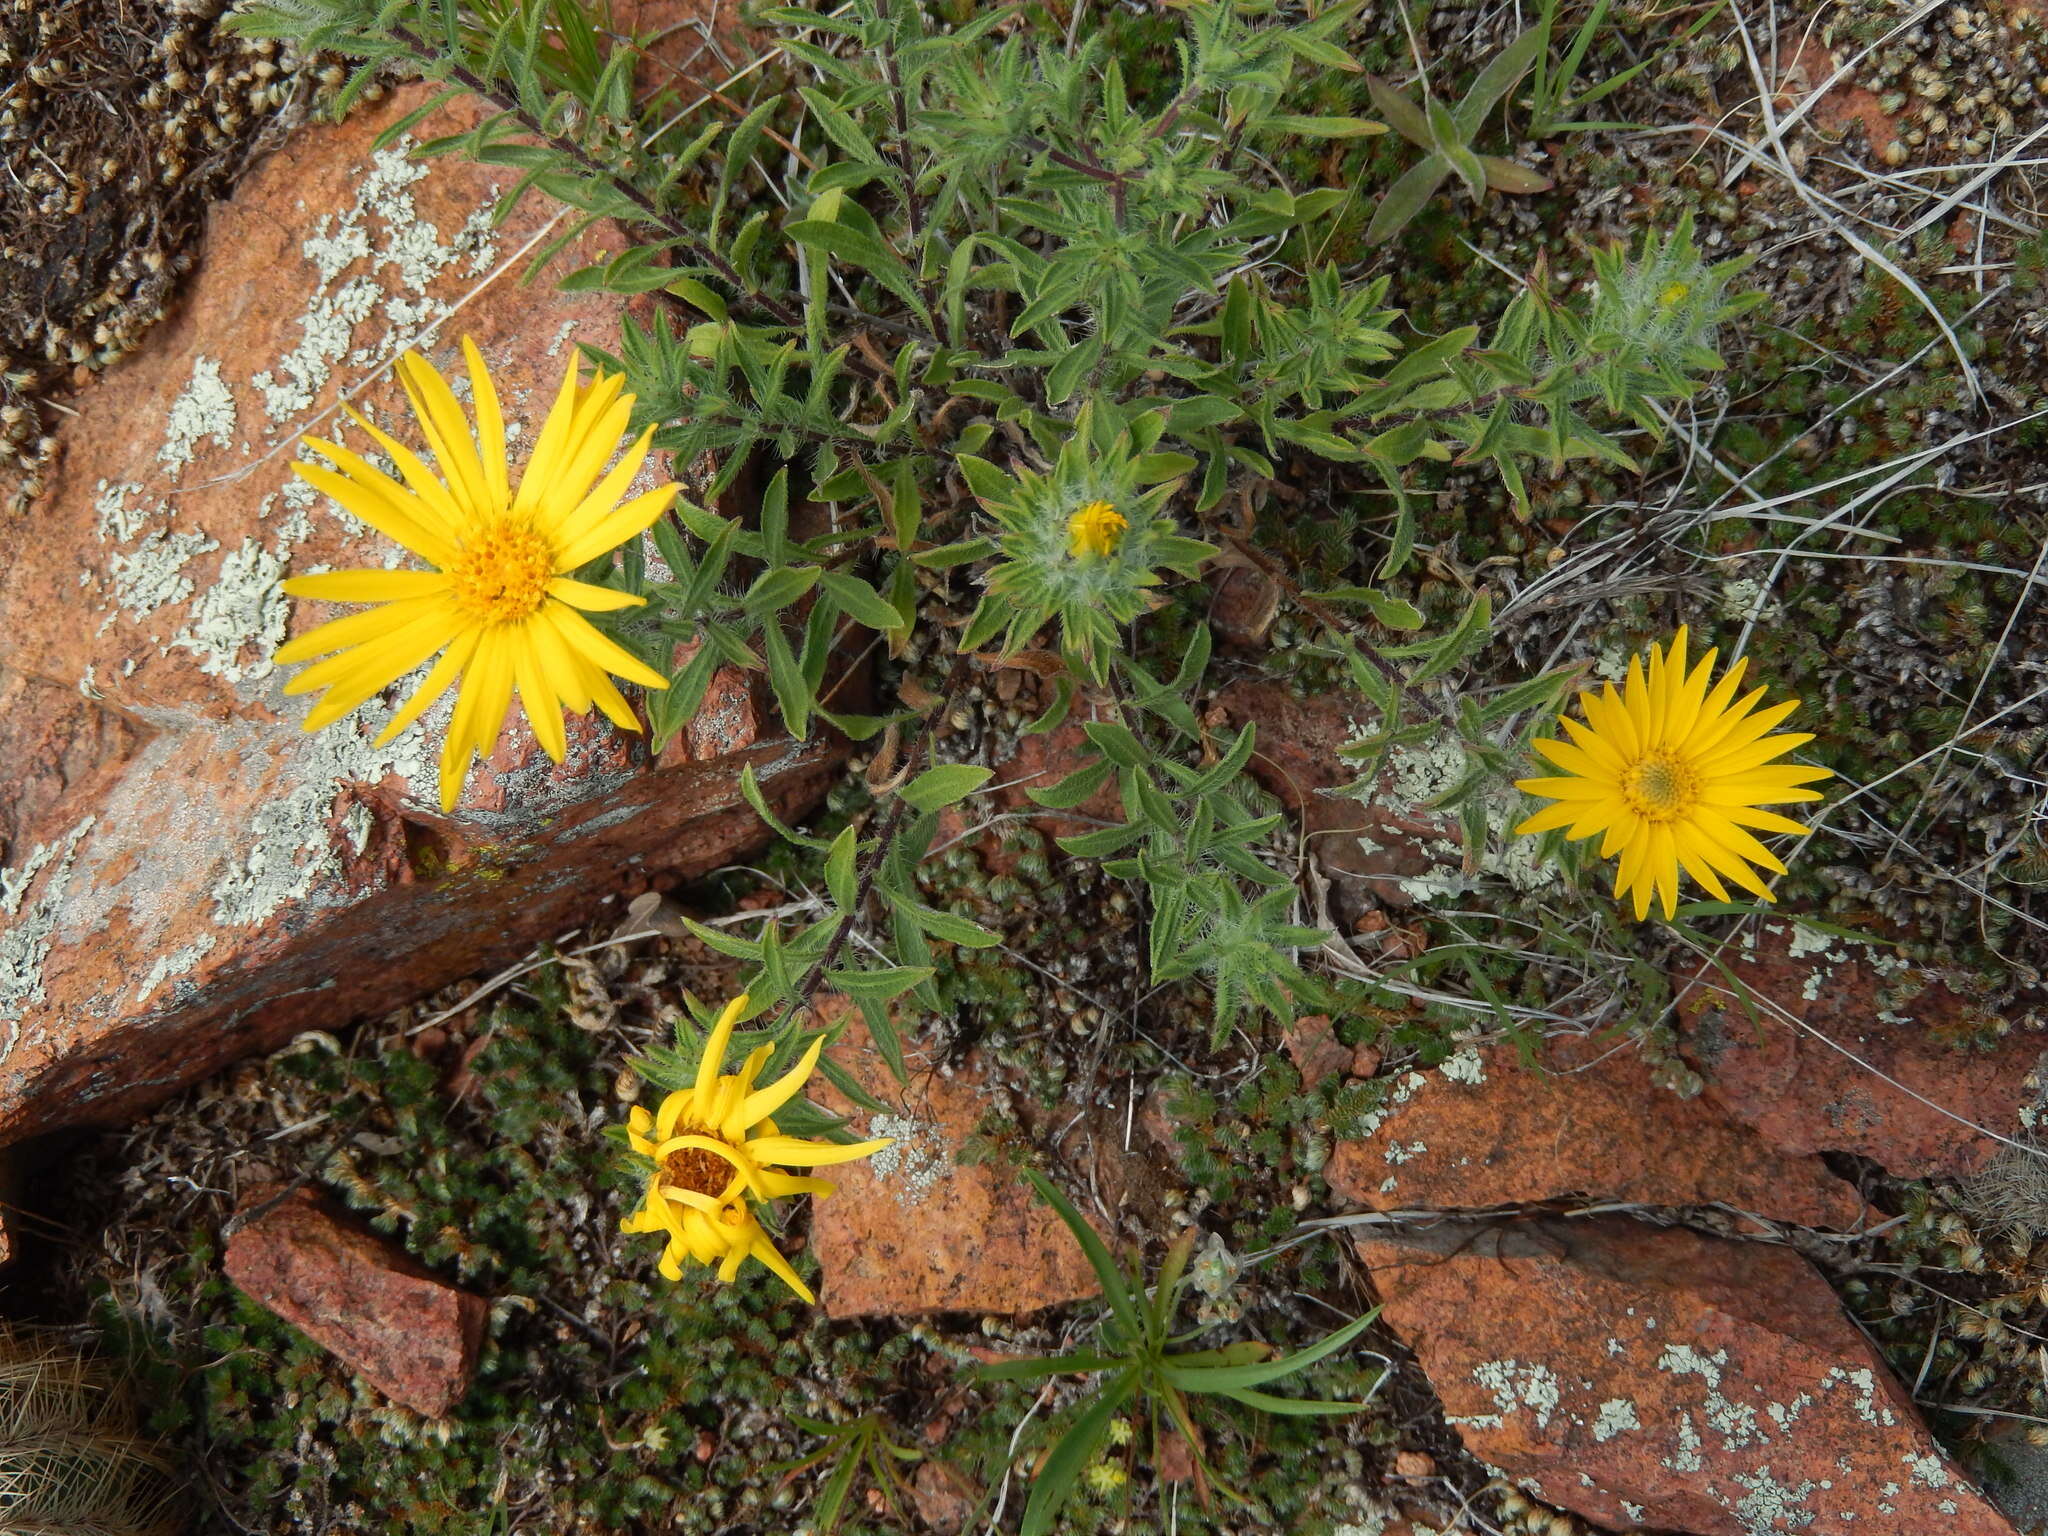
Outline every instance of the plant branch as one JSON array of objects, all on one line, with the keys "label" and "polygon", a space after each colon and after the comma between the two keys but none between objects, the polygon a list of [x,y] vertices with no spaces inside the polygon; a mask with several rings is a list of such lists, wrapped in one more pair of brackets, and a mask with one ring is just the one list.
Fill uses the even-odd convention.
[{"label": "plant branch", "polygon": [[574,140],[548,130],[514,99],[510,99],[455,57],[437,53],[418,34],[402,24],[392,24],[391,35],[424,62],[444,64],[450,77],[481,99],[507,113],[527,131],[590,174],[609,183],[640,210],[645,221],[688,250],[749,298],[780,324],[797,329],[803,324],[800,314],[750,285],[730,262],[681,221],[666,212],[625,174],[597,158]]},{"label": "plant branch", "polygon": [[[801,980],[775,1027],[778,1034],[785,1029],[798,1012],[808,1007],[825,976],[841,955],[866,904],[882,861],[886,858],[901,824],[908,802],[899,795],[893,797],[876,839],[856,867],[854,898],[842,913],[825,951]],[[906,781],[923,768],[939,722],[944,721],[970,670],[971,657],[963,655],[955,660],[937,701],[925,715],[926,724],[907,756],[899,776]]]},{"label": "plant branch", "polygon": [[[1238,533],[1226,531],[1224,536],[1231,547],[1277,584],[1290,600],[1336,634],[1351,642],[1394,689],[1397,723],[1402,703],[1411,696],[1409,681],[1398,665],[1361,633],[1355,623],[1305,592],[1276,558],[1262,550]],[[1455,727],[1457,723],[1454,713],[1427,695],[1415,694],[1425,708],[1439,719]]]}]

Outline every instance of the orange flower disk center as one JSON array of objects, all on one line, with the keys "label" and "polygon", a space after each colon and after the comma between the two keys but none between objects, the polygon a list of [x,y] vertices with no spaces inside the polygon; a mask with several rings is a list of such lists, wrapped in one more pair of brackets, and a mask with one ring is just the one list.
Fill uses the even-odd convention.
[{"label": "orange flower disk center", "polygon": [[1621,794],[1631,810],[1653,823],[1679,820],[1692,810],[1698,798],[1700,787],[1697,773],[1690,764],[1667,754],[1655,754],[1631,764],[1621,778]]},{"label": "orange flower disk center", "polygon": [[465,542],[447,573],[452,578],[454,602],[467,618],[486,623],[510,623],[527,619],[540,608],[546,597],[546,587],[553,574],[554,552],[548,540],[527,525],[499,521],[489,525]]},{"label": "orange flower disk center", "polygon": [[684,1147],[672,1151],[662,1162],[662,1177],[664,1182],[677,1188],[712,1197],[722,1195],[736,1171],[731,1163],[710,1150],[700,1147]]}]

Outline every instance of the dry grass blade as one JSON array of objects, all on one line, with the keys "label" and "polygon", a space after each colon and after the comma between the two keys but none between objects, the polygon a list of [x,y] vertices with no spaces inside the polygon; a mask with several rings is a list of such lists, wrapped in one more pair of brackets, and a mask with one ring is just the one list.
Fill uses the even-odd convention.
[{"label": "dry grass blade", "polygon": [[166,1536],[180,1528],[177,1478],[152,1443],[136,1435],[129,1406],[116,1384],[91,1363],[57,1343],[0,1332],[0,1529],[12,1536],[62,1532],[66,1536]]}]

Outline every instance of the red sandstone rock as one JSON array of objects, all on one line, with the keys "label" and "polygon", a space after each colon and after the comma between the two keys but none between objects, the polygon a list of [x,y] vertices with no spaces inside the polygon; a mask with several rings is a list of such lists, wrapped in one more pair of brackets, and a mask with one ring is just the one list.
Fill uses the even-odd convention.
[{"label": "red sandstone rock", "polygon": [[308,1190],[296,1189],[279,1199],[279,1187],[254,1190],[244,1208],[253,1217],[229,1236],[223,1262],[228,1277],[250,1297],[297,1327],[391,1399],[427,1417],[441,1417],[457,1404],[471,1382],[482,1343],[488,1309],[484,1299],[445,1283],[392,1244],[337,1214]]},{"label": "red sandstone rock", "polygon": [[1681,1098],[1653,1084],[1650,1069],[1632,1043],[1563,1037],[1548,1043],[1541,1071],[1523,1066],[1513,1047],[1465,1048],[1432,1072],[1411,1072],[1393,1082],[1378,1122],[1365,1140],[1338,1143],[1325,1172],[1333,1193],[1373,1209],[1473,1209],[1575,1196],[1670,1205],[1720,1203],[1786,1221],[1828,1229],[1854,1227],[1864,1209],[1857,1193],[1815,1156],[1782,1153],[1709,1100]]},{"label": "red sandstone rock", "polygon": [[1828,87],[1808,109],[1811,123],[1831,136],[1843,137],[1853,125],[1862,125],[1869,154],[1880,159],[1899,137],[1899,118],[1884,111],[1880,95],[1854,81],[1853,74],[1835,79],[1841,60],[1819,41],[1803,34],[1798,42],[1788,42],[1780,51],[1777,76],[1784,90],[1773,105],[1778,117],[1803,106],[1818,88]]},{"label": "red sandstone rock", "polygon": [[[1368,898],[1363,905],[1413,906],[1416,897],[1403,883],[1460,864],[1455,819],[1398,803],[1389,795],[1369,805],[1352,796],[1331,793],[1358,778],[1356,764],[1340,755],[1342,747],[1364,734],[1375,717],[1371,707],[1361,696],[1340,692],[1304,699],[1277,684],[1241,680],[1220,689],[1213,702],[1231,731],[1256,724],[1256,749],[1249,768],[1261,785],[1298,816],[1320,868],[1332,878],[1355,887]],[[1357,914],[1355,906],[1338,914],[1347,925]]]},{"label": "red sandstone rock", "polygon": [[1218,636],[1229,643],[1249,648],[1262,646],[1279,612],[1281,593],[1279,586],[1267,575],[1253,567],[1245,566],[1225,570],[1215,578],[1209,619]]},{"label": "red sandstone rock", "polygon": [[[718,689],[706,721],[657,769],[638,738],[572,720],[569,762],[557,769],[517,719],[452,816],[439,814],[434,767],[452,696],[386,749],[370,745],[389,702],[309,737],[298,730],[308,699],[284,697],[274,647],[326,613],[281,597],[284,574],[396,559],[396,550],[288,474],[306,431],[365,443],[337,409],[344,397],[412,443],[419,437],[384,366],[409,343],[449,370],[465,333],[488,355],[521,462],[576,341],[616,346],[619,301],[519,282],[526,260],[564,217],[538,196],[493,230],[488,210],[516,173],[371,149],[373,135],[423,98],[414,88],[340,126],[309,127],[257,170],[211,221],[203,261],[179,309],[140,353],[81,395],[47,493],[0,555],[0,752],[11,764],[0,797],[7,866],[0,892],[0,1143],[81,1121],[109,1123],[250,1051],[398,1005],[574,925],[600,894],[726,864],[764,834],[736,787],[749,762],[784,814],[800,815],[827,784],[840,749],[827,741],[797,744],[732,688]],[[621,248],[619,231],[597,225],[559,260],[578,266]],[[460,125],[447,113],[414,131],[422,138]]]},{"label": "red sandstone rock", "polygon": [[1327,1015],[1306,1015],[1296,1019],[1282,1030],[1282,1045],[1301,1076],[1304,1088],[1312,1088],[1328,1077],[1346,1074],[1352,1067],[1354,1052],[1337,1039],[1331,1020]]},{"label": "red sandstone rock", "polygon": [[1414,1234],[1361,1239],[1356,1246],[1385,1302],[1384,1321],[1411,1346],[1470,1450],[1546,1499],[1613,1529],[1665,1528],[1708,1536],[1750,1536],[1795,1530],[1806,1536],[1941,1532],[1941,1536],[2014,1536],[2012,1528],[1947,1458],[1817,1272],[1792,1250],[1597,1218],[1490,1225],[1451,1223]]},{"label": "red sandstone rock", "polygon": [[1869,946],[1810,939],[1792,924],[1770,921],[1751,949],[1732,946],[1719,956],[1735,983],[1710,966],[1679,982],[1680,1051],[1706,1080],[1706,1092],[1771,1144],[1787,1151],[1839,1150],[1864,1155],[1901,1177],[1960,1176],[1983,1167],[2003,1143],[2033,1127],[2045,1038],[2025,1031],[1994,1038],[1992,1021],[1935,974],[1904,964]]},{"label": "red sandstone rock", "polygon": [[955,1536],[963,1530],[976,1509],[974,1491],[963,1475],[947,1464],[927,1459],[918,1466],[911,1485],[918,1516],[937,1536]]},{"label": "red sandstone rock", "polygon": [[818,1079],[817,1103],[850,1119],[861,1134],[898,1136],[898,1144],[872,1159],[832,1168],[837,1193],[813,1202],[812,1245],[823,1273],[822,1303],[830,1316],[911,1315],[942,1311],[1023,1314],[1095,1294],[1097,1286],[1092,1270],[1068,1230],[1013,1171],[997,1163],[962,1164],[956,1160],[987,1107],[972,1065],[948,1079],[913,1063],[909,1087],[896,1084],[856,1017],[831,1054],[875,1098],[894,1107],[886,1117],[870,1117]]}]

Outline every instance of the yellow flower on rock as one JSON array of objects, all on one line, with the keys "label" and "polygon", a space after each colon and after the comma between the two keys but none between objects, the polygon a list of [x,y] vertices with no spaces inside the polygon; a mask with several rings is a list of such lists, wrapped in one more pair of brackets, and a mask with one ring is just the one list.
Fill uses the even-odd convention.
[{"label": "yellow flower on rock", "polygon": [[668,681],[597,630],[581,615],[639,605],[644,599],[572,579],[567,573],[639,535],[665,511],[677,490],[672,484],[619,503],[648,455],[651,428],[601,477],[625,430],[636,397],[622,392],[623,377],[599,371],[586,386],[574,356],[515,491],[508,476],[505,429],[497,396],[477,347],[464,338],[476,418],[475,437],[448,382],[416,352],[402,357],[396,370],[443,480],[409,449],[352,411],[355,420],[396,464],[403,484],[348,449],[310,436],[305,443],[334,465],[295,464],[300,477],[434,568],[348,570],[289,578],[282,589],[297,598],[377,605],[322,625],[277,650],[280,664],[316,660],[287,684],[287,693],[326,689],[303,723],[308,731],[331,724],[436,655],[434,666],[377,737],[379,746],[393,738],[458,681],[462,683],[439,763],[441,808],[453,809],[473,752],[488,754],[508,717],[515,687],[537,740],[557,763],[566,754],[563,708],[585,714],[594,704],[625,731],[640,727],[610,674],[656,689]]},{"label": "yellow flower on rock", "polygon": [[1773,761],[1814,738],[1808,733],[1772,733],[1799,703],[1793,699],[1759,710],[1766,687],[1734,699],[1747,663],[1739,660],[1717,683],[1711,679],[1718,652],[1711,650],[1688,672],[1686,628],[1663,651],[1652,646],[1646,675],[1640,656],[1631,660],[1624,688],[1579,694],[1584,723],[1565,717],[1561,722],[1572,741],[1538,740],[1534,746],[1565,775],[1519,780],[1518,788],[1557,802],[1527,819],[1515,830],[1529,835],[1563,827],[1571,840],[1601,835],[1600,858],[1619,856],[1614,885],[1617,898],[1631,898],[1639,921],[1659,897],[1666,918],[1675,917],[1680,870],[1721,901],[1730,899],[1722,877],[1768,902],[1773,897],[1751,866],[1783,875],[1786,867],[1751,832],[1802,833],[1801,824],[1759,806],[1820,799],[1818,791],[1802,787],[1832,777],[1831,770]]},{"label": "yellow flower on rock", "polygon": [[727,1005],[713,1027],[693,1087],[668,1094],[654,1114],[635,1106],[628,1120],[629,1145],[653,1163],[642,1207],[622,1222],[624,1233],[664,1233],[668,1241],[659,1265],[663,1277],[679,1281],[685,1261],[716,1267],[720,1281],[732,1281],[748,1257],[757,1258],[807,1303],[816,1299],[773,1244],[753,1214],[752,1205],[796,1194],[830,1195],[837,1187],[828,1180],[785,1173],[782,1165],[813,1167],[857,1160],[890,1145],[892,1137],[842,1145],[779,1134],[771,1115],[800,1093],[816,1066],[825,1041],[816,1038],[795,1068],[771,1085],[757,1088],[754,1081],[773,1051],[767,1044],[753,1050],[735,1075],[719,1073],[736,1023],[749,1003],[744,993]]},{"label": "yellow flower on rock", "polygon": [[1070,554],[1077,558],[1085,556],[1106,557],[1116,551],[1129,527],[1129,521],[1109,502],[1098,500],[1087,503],[1070,517],[1068,524]]}]

